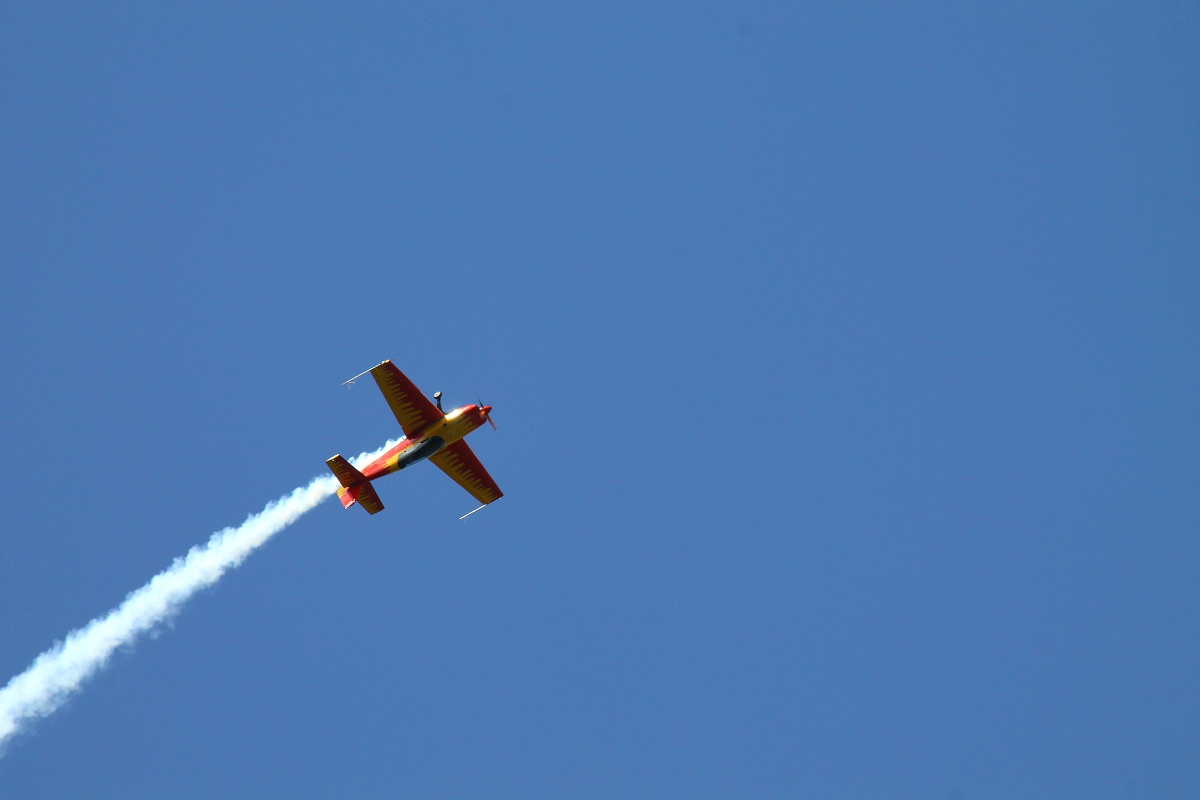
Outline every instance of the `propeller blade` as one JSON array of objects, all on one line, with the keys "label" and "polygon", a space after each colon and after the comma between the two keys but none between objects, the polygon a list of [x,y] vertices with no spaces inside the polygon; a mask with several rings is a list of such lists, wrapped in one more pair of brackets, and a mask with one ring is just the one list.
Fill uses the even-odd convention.
[{"label": "propeller blade", "polygon": [[[498,431],[498,429],[491,417],[490,413],[485,413],[485,418],[494,430]],[[476,390],[477,405],[481,410],[484,406],[484,405],[477,391]]]}]

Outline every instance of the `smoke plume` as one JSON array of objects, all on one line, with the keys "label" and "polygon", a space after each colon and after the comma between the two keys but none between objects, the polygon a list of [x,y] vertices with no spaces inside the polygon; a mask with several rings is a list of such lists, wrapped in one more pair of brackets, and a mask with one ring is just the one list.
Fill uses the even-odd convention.
[{"label": "smoke plume", "polygon": [[[193,594],[219,580],[225,572],[240,565],[250,553],[334,493],[339,483],[331,476],[319,477],[270,504],[237,527],[215,532],[206,544],[196,546],[140,588],[130,593],[117,608],[73,631],[35,659],[27,669],[10,680],[0,692],[0,748],[30,720],[49,715],[103,667],[115,651],[172,617]],[[390,442],[375,453],[365,453],[352,460],[356,466],[368,462],[396,443]]]}]

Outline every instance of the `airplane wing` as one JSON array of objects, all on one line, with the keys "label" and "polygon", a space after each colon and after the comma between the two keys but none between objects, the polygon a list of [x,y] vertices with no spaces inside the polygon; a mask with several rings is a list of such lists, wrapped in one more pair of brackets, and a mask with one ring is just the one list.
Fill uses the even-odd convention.
[{"label": "airplane wing", "polygon": [[432,422],[442,419],[443,415],[390,360],[386,360],[370,371],[406,436],[411,436],[419,432]]},{"label": "airplane wing", "polygon": [[481,503],[488,504],[504,495],[465,441],[461,439],[446,447],[429,459],[452,479],[466,490]]}]

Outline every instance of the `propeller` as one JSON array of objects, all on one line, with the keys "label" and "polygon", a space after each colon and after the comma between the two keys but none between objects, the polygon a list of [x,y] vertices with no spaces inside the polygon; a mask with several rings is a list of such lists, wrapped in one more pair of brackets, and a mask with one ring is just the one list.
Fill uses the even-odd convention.
[{"label": "propeller", "polygon": [[477,404],[484,417],[494,430],[498,431],[498,429],[490,415],[491,407],[489,406],[485,406],[479,396],[478,392],[476,392]]}]

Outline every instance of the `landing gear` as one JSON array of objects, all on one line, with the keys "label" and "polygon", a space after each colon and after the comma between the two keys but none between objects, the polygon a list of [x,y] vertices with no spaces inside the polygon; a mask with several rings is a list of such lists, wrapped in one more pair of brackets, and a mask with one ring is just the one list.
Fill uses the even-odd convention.
[{"label": "landing gear", "polygon": [[441,402],[442,394],[439,390],[439,392],[435,392],[433,396],[437,407],[439,411],[443,411]]}]

